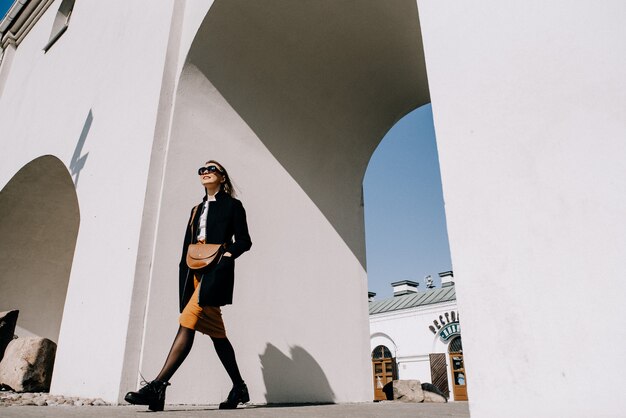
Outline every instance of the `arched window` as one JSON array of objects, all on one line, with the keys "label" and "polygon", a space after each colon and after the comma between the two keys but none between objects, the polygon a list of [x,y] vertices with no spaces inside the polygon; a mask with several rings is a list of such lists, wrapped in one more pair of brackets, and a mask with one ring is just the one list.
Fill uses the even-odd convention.
[{"label": "arched window", "polygon": [[372,360],[390,359],[392,356],[390,351],[387,347],[383,345],[378,345],[372,352]]},{"label": "arched window", "polygon": [[461,337],[457,337],[452,340],[449,344],[448,351],[450,353],[462,353],[463,349],[462,348],[462,344]]}]

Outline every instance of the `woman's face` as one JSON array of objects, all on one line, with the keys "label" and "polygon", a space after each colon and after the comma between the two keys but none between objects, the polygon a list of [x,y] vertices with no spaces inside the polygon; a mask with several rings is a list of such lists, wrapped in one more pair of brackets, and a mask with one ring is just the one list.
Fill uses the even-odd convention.
[{"label": "woman's face", "polygon": [[[222,175],[223,171],[222,167],[215,163],[208,163],[204,166],[207,170],[200,169],[199,175],[201,183],[204,187],[211,186],[215,187],[219,185],[224,182],[224,176]],[[215,169],[211,167],[217,168]]]}]

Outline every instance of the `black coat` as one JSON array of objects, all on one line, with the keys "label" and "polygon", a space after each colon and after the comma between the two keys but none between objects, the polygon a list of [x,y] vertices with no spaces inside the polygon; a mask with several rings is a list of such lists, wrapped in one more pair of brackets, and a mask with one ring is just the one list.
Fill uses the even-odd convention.
[{"label": "black coat", "polygon": [[180,312],[184,309],[194,291],[193,280],[193,272],[200,274],[201,282],[199,296],[199,306],[221,306],[232,303],[234,280],[234,259],[250,248],[252,243],[249,235],[245,210],[241,202],[221,190],[215,195],[216,201],[209,201],[209,209],[207,213],[205,242],[216,244],[225,244],[225,252],[231,253],[233,257],[222,257],[220,262],[212,268],[203,270],[190,270],[185,262],[189,243],[196,243],[202,207],[207,197],[197,207],[194,219],[190,219],[194,211],[192,208],[186,230],[181,259],[179,266],[179,290]]}]

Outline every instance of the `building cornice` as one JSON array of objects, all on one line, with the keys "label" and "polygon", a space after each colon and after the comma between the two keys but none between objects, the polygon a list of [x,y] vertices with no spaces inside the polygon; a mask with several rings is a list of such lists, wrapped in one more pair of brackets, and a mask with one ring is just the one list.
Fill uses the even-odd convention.
[{"label": "building cornice", "polygon": [[3,34],[8,28],[18,15],[28,0],[16,0],[7,11],[4,16],[0,22],[0,34]]},{"label": "building cornice", "polygon": [[0,23],[0,48],[4,50],[7,46],[12,44],[18,46],[19,44],[30,31],[53,2],[55,0],[17,0],[9,10]]}]

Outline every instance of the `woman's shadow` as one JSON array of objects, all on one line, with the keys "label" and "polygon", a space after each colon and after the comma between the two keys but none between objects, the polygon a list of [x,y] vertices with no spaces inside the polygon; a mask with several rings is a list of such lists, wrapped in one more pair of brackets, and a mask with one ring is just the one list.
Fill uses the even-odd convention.
[{"label": "woman's shadow", "polygon": [[266,389],[266,403],[271,404],[314,404],[334,403],[335,396],[322,369],[315,359],[302,347],[296,346],[290,348],[290,357],[284,354],[272,344],[268,343],[264,353],[259,355]]}]

